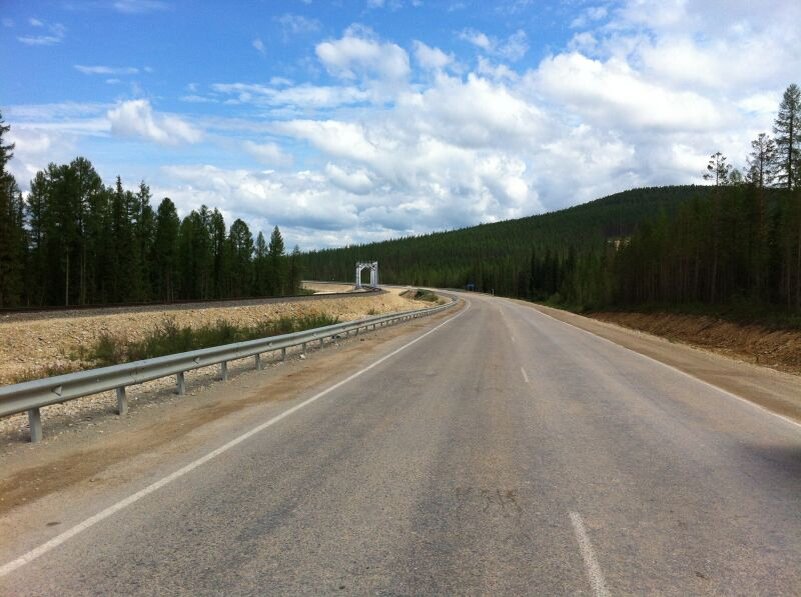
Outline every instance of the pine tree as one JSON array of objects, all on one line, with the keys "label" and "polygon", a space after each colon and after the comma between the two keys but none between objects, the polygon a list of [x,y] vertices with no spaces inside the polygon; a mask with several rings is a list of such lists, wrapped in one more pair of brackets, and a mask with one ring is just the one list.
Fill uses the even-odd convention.
[{"label": "pine tree", "polygon": [[801,89],[795,84],[791,84],[784,93],[774,125],[774,132],[776,136],[778,167],[778,176],[780,184],[789,190],[801,186],[801,172],[799,172],[799,163],[801,163]]},{"label": "pine tree", "polygon": [[747,159],[747,165],[746,178],[747,182],[755,185],[759,188],[763,188],[773,186],[775,180],[776,154],[777,156],[776,142],[764,133],[760,133],[757,138],[751,142],[751,146],[752,150]]},{"label": "pine tree", "polygon": [[727,158],[718,151],[710,156],[710,159],[706,169],[707,171],[703,176],[704,180],[712,180],[715,182],[715,186],[720,186],[728,184],[732,169],[732,167],[726,163]]}]

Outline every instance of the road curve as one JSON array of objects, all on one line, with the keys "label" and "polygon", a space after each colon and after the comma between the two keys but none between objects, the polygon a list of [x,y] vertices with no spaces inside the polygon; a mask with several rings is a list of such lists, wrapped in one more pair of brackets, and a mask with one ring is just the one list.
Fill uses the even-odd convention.
[{"label": "road curve", "polygon": [[[410,337],[375,365],[331,388],[320,387],[280,405],[278,421],[253,421],[258,430],[237,443],[236,436],[212,438],[206,450],[226,449],[69,537],[35,554],[24,538],[0,551],[1,591],[7,595],[217,594],[538,594],[738,594],[801,594],[801,427],[757,409],[671,369],[511,301],[474,295],[453,321]],[[130,494],[160,479],[146,474]],[[69,529],[51,532],[56,540]]]}]

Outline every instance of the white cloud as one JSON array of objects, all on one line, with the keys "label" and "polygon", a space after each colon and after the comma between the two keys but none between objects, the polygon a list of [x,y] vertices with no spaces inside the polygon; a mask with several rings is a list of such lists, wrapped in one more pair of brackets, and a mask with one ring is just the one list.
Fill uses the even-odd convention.
[{"label": "white cloud", "polygon": [[212,88],[216,93],[234,96],[237,103],[251,103],[259,105],[280,106],[289,106],[301,109],[314,108],[327,108],[362,103],[372,99],[372,94],[352,86],[318,86],[307,84],[286,87],[288,81],[283,80],[275,82],[281,84],[281,88],[255,84],[243,83],[213,84]]},{"label": "white cloud", "polygon": [[537,88],[555,100],[567,104],[588,120],[602,126],[641,130],[646,129],[679,130],[702,132],[717,129],[727,121],[727,116],[709,99],[697,93],[689,91],[676,91],[648,80],[634,70],[627,63],[614,59],[604,62],[590,59],[576,52],[545,58],[533,76]]},{"label": "white cloud", "polygon": [[459,34],[459,38],[473,45],[489,54],[498,56],[504,59],[512,61],[517,61],[524,57],[528,50],[528,40],[526,34],[521,28],[512,34],[505,40],[499,40],[484,33],[473,29],[464,29]]},{"label": "white cloud", "polygon": [[118,12],[126,14],[143,14],[153,12],[168,10],[171,6],[166,2],[158,0],[116,0],[112,6]]},{"label": "white cloud", "polygon": [[44,27],[44,23],[40,20],[36,18],[30,18],[28,22],[31,26],[36,27]]},{"label": "white cloud", "polygon": [[196,143],[202,139],[202,132],[176,116],[156,114],[153,110],[148,100],[141,99],[122,102],[107,112],[107,117],[111,125],[111,133],[123,136],[143,138],[160,144],[173,145],[184,143]]},{"label": "white cloud", "polygon": [[135,67],[114,67],[98,65],[96,66],[73,65],[75,69],[84,74],[91,75],[130,75],[139,73],[139,69]]},{"label": "white cloud", "polygon": [[312,33],[319,31],[321,27],[321,23],[316,19],[312,19],[299,15],[286,13],[274,19],[281,25],[284,37]]},{"label": "white cloud", "polygon": [[[59,44],[64,40],[66,33],[66,27],[59,23],[51,24],[46,24],[36,19],[31,19],[30,24],[38,29],[45,27],[49,30],[47,34],[17,36],[17,40],[25,45],[36,46],[47,46]],[[32,25],[35,21],[36,25]]]},{"label": "white cloud", "polygon": [[455,63],[455,59],[453,54],[447,54],[438,48],[429,46],[420,41],[416,40],[413,43],[413,47],[415,58],[422,68],[429,70],[441,70]]},{"label": "white cloud", "polygon": [[358,195],[365,195],[373,190],[374,184],[370,177],[369,173],[363,168],[350,173],[333,164],[328,163],[325,168],[325,172],[331,182],[338,187],[351,193]]},{"label": "white cloud", "polygon": [[263,42],[260,38],[256,38],[251,42],[253,47],[261,54],[264,55],[266,52],[266,48]]},{"label": "white cloud", "polygon": [[252,141],[246,141],[242,144],[246,152],[264,164],[276,166],[279,165],[288,165],[292,163],[292,158],[284,152],[278,144],[274,143],[265,143],[259,144]]},{"label": "white cloud", "polygon": [[486,51],[491,51],[495,45],[485,33],[471,29],[464,29],[459,34],[460,38],[477,47]]},{"label": "white cloud", "polygon": [[410,75],[410,69],[408,55],[404,49],[393,43],[379,41],[370,29],[352,25],[340,39],[320,43],[315,48],[317,56],[330,73],[346,79],[376,77],[384,81],[402,82]]}]

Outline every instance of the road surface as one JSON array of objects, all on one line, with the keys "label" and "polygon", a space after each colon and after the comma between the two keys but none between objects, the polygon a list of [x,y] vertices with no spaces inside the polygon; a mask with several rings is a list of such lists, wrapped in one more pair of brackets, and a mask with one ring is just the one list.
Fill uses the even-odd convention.
[{"label": "road surface", "polygon": [[801,593],[801,428],[665,366],[513,302],[474,295],[457,315],[431,322],[376,352],[371,367],[346,372],[336,386],[316,387],[273,407],[269,414],[246,429],[210,438],[206,446],[173,468],[62,506],[69,524],[43,529],[53,512],[41,513],[41,532],[1,543],[0,591],[11,595],[218,594],[488,594],[579,595],[656,594],[796,595]]}]

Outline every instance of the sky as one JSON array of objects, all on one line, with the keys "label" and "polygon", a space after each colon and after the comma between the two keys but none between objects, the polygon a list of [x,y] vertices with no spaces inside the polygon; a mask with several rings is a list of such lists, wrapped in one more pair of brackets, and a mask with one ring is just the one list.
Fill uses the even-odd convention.
[{"label": "sky", "polygon": [[37,170],[84,155],[110,186],[118,174],[131,190],[145,180],[157,201],[170,196],[182,216],[203,204],[221,209],[228,224],[241,217],[255,233],[279,225],[289,247],[298,244],[304,250],[360,243],[515,218],[563,208],[633,187],[700,182],[710,153],[721,150],[735,166],[743,167],[751,139],[770,130],[784,89],[801,77],[801,1],[791,0],[642,0],[596,1],[342,0],[228,1],[194,0],[0,0],[0,107],[16,149],[9,167],[24,191]]}]

